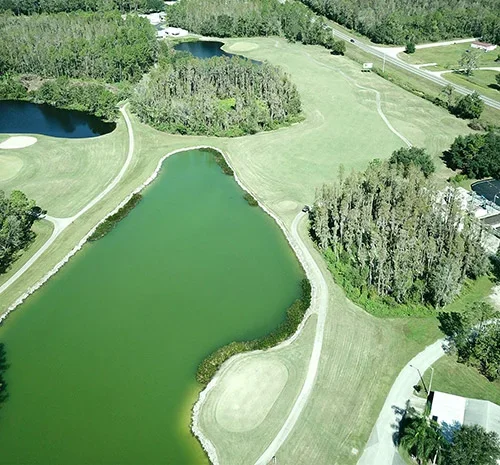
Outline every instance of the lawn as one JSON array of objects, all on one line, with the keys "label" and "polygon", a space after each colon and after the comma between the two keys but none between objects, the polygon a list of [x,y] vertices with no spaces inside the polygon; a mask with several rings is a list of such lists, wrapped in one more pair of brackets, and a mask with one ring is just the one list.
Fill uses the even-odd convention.
[{"label": "lawn", "polygon": [[[342,165],[345,170],[362,169],[375,157],[386,158],[404,143],[391,129],[377,110],[376,91],[380,95],[381,110],[394,130],[410,140],[414,145],[426,147],[436,160],[439,179],[444,180],[452,174],[441,162],[439,157],[457,135],[470,132],[465,122],[428,102],[407,92],[372,73],[361,73],[359,65],[345,57],[334,57],[322,48],[289,43],[275,37],[226,40],[226,51],[246,49],[246,56],[280,65],[290,74],[302,97],[305,121],[273,132],[232,139],[174,136],[151,129],[132,118],[135,137],[135,151],[131,165],[121,181],[106,198],[72,224],[38,262],[1,296],[0,312],[64,257],[93,226],[151,174],[162,156],[174,149],[204,144],[215,145],[225,151],[242,182],[289,226],[302,204],[313,202],[315,190],[323,183],[335,180]],[[292,434],[279,453],[284,463],[329,463],[354,464],[366,441],[388,391],[398,372],[411,357],[439,336],[435,319],[376,319],[349,302],[332,280],[321,257],[315,254],[328,279],[331,292],[324,346],[315,391]],[[202,412],[205,432],[216,444],[224,463],[251,463],[270,441],[282,422],[300,388],[311,347],[313,319],[300,337],[285,349],[256,355],[264,364],[252,362],[256,370],[249,370],[244,363],[229,363],[221,376],[221,388],[210,396],[211,406]],[[22,188],[54,216],[70,215],[79,210],[117,174],[127,152],[126,129],[122,120],[114,133],[94,139],[68,141],[41,137],[37,145],[12,153],[25,162],[15,178],[0,182],[0,189]],[[227,406],[219,407],[228,400],[225,393],[230,393],[236,407],[240,401],[253,402],[253,423],[242,424]],[[242,384],[242,371],[253,376],[254,396],[249,399],[233,387]],[[270,377],[267,365],[286,377],[285,384],[265,389]]]},{"label": "lawn", "polygon": [[[440,70],[454,69],[458,68],[458,63],[464,52],[468,50],[472,50],[470,43],[464,43],[446,46],[434,47],[419,49],[413,54],[400,53],[399,57],[405,61],[412,64],[418,64],[437,63],[437,65],[431,69]],[[500,62],[495,62],[500,52],[500,50],[497,49],[489,52],[480,52],[478,63],[478,67],[485,67],[500,66]]]},{"label": "lawn", "polygon": [[116,130],[109,134],[97,138],[77,139],[66,139],[37,135],[38,142],[30,147],[14,150],[4,150],[0,152],[2,167],[9,159],[11,168],[9,175],[0,177],[0,188],[7,191],[18,189],[26,193],[30,198],[34,198],[41,207],[47,210],[51,216],[60,217],[72,216],[93,199],[116,175],[126,158],[127,152],[127,128],[121,119]]},{"label": "lawn", "polygon": [[[500,86],[498,86],[495,76],[500,73],[500,71],[486,70],[475,70],[472,76],[467,76],[461,73],[444,73],[442,77],[456,84],[458,84],[476,91],[496,100],[500,100]],[[500,66],[500,63],[496,64]]]},{"label": "lawn", "polygon": [[[492,382],[483,376],[474,368],[458,362],[454,355],[449,355],[443,357],[433,365],[434,371],[431,389],[461,396],[478,399],[487,400],[500,405],[500,379]],[[426,383],[429,384],[431,373],[430,368],[423,376]]]}]

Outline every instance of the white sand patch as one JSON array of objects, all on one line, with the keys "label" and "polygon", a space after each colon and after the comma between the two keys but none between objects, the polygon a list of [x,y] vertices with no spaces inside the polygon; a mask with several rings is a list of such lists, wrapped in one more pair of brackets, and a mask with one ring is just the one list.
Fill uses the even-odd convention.
[{"label": "white sand patch", "polygon": [[0,144],[0,149],[18,149],[27,147],[32,145],[37,142],[37,138],[30,136],[13,136],[8,139]]}]

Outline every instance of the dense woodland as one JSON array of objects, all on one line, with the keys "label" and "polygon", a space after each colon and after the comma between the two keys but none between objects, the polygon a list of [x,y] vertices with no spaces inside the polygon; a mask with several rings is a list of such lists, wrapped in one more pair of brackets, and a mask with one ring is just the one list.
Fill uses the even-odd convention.
[{"label": "dense woodland", "polygon": [[331,186],[325,186],[319,190],[312,214],[312,232],[320,248],[324,250],[337,281],[342,284],[351,298],[361,303],[370,311],[380,311],[375,307],[379,301],[389,307],[397,304],[441,307],[452,301],[460,292],[466,278],[475,279],[487,270],[486,256],[480,241],[481,229],[471,215],[462,211],[460,198],[452,188],[440,192],[417,166],[403,167],[399,164],[374,160],[364,172],[353,173]]},{"label": "dense woodland", "polygon": [[155,61],[158,47],[154,28],[144,19],[132,14],[124,21],[118,11],[97,13],[62,13],[50,15],[15,16],[8,14],[0,14],[0,35],[2,39],[0,50],[0,75],[7,73],[31,73],[46,77],[92,78],[112,82],[126,81],[137,82]]},{"label": "dense woodland", "polygon": [[113,9],[117,9],[122,12],[137,11],[146,12],[163,10],[164,4],[162,0],[0,0],[0,11],[11,11],[16,14],[26,14],[68,12],[80,10],[85,11],[108,11]]},{"label": "dense woodland", "polygon": [[500,43],[500,0],[455,0],[451,2],[447,0],[396,0],[392,1],[382,0],[306,0],[300,0],[318,13],[359,32],[376,42],[391,44],[404,44],[409,41],[414,42],[427,42],[464,37],[482,37],[486,40],[496,43]]},{"label": "dense woodland", "polygon": [[201,134],[223,136],[236,136],[274,128],[295,121],[300,117],[301,107],[299,95],[293,83],[280,69],[267,63],[257,64],[242,58],[215,57],[207,60],[201,60],[187,57],[163,62],[140,82],[131,100],[133,111],[145,122],[161,130],[186,134]]},{"label": "dense woodland", "polygon": [[215,0],[208,2],[204,0],[183,0],[168,9],[167,21],[170,25],[182,27],[196,33],[212,36],[223,37],[240,37],[277,35],[286,37],[288,40],[301,42],[305,44],[315,44],[326,45],[333,50],[331,42],[332,37],[331,32],[325,30],[323,20],[313,13],[310,9],[298,2],[292,1],[281,3],[276,0]]},{"label": "dense woodland", "polygon": [[29,200],[23,192],[14,190],[8,197],[3,191],[0,191],[0,273],[4,273],[15,258],[17,253],[28,245],[34,239],[35,235],[31,228],[33,222],[37,219],[41,212],[33,200]]}]

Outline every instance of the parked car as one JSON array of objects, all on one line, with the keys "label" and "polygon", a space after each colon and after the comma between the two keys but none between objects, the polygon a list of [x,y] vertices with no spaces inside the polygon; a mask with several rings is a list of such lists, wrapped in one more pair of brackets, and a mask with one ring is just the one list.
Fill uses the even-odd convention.
[{"label": "parked car", "polygon": [[310,211],[310,207],[307,205],[306,205],[302,208],[302,212],[306,213]]}]

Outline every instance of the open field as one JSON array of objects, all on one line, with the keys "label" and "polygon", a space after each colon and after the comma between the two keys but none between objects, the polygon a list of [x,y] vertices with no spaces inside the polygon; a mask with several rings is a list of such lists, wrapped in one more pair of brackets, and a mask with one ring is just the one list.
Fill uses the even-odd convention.
[{"label": "open field", "polygon": [[[432,67],[432,70],[440,70],[455,69],[459,67],[458,62],[465,51],[472,50],[470,43],[459,44],[437,47],[433,47],[418,49],[412,54],[400,53],[399,58],[411,64],[418,64],[437,63],[437,66]],[[497,49],[489,52],[481,52],[478,61],[478,67],[498,66],[499,62],[494,61],[499,56],[500,51]]]},{"label": "open field", "polygon": [[[335,57],[319,47],[299,46],[279,39],[247,39],[260,47],[243,54],[256,59],[266,59],[281,66],[291,75],[301,94],[306,120],[302,123],[270,133],[261,133],[253,136],[234,139],[227,142],[228,153],[237,170],[240,165],[246,168],[240,174],[265,203],[288,221],[294,217],[297,205],[312,202],[317,187],[336,178],[341,164],[347,171],[364,168],[372,158],[386,158],[396,149],[406,144],[390,130],[376,111],[375,92],[359,89],[358,85],[377,90],[381,96],[381,106],[391,125],[414,145],[426,147],[435,159],[439,177],[444,180],[453,174],[439,159],[443,150],[448,148],[456,135],[471,132],[465,122],[452,116],[445,111],[403,90],[372,73],[362,73],[358,64],[343,57]],[[240,49],[243,39],[226,40],[225,50],[231,52],[233,43]]]},{"label": "open field", "polygon": [[[289,226],[301,206],[314,200],[315,189],[323,183],[334,181],[342,164],[347,170],[364,168],[374,157],[386,158],[404,143],[394,131],[399,132],[414,145],[426,147],[436,160],[439,177],[443,180],[451,175],[438,158],[457,135],[470,132],[465,123],[430,103],[407,92],[372,73],[360,73],[360,65],[343,57],[332,57],[324,48],[296,45],[274,38],[228,39],[225,49],[230,52],[233,44],[251,58],[268,60],[285,68],[299,89],[306,118],[304,122],[278,131],[234,139],[174,136],[158,132],[132,119],[135,137],[135,150],[131,165],[118,185],[107,197],[69,226],[41,259],[0,297],[0,312],[55,265],[95,224],[153,172],[160,158],[174,149],[205,144],[217,146],[227,153],[236,172],[245,185]],[[410,358],[439,335],[434,318],[416,319],[380,320],[368,315],[346,300],[341,290],[333,283],[321,257],[312,250],[327,279],[331,294],[325,338],[317,383],[310,400],[296,427],[278,455],[286,463],[353,464],[364,445],[395,376]],[[203,410],[204,431],[215,443],[225,464],[250,463],[268,444],[284,419],[301,386],[312,338],[312,319],[300,337],[286,349],[247,356],[250,364],[229,362],[221,375],[221,388],[210,397],[211,407]],[[14,178],[0,184],[3,189],[22,188],[53,216],[74,214],[100,191],[117,173],[126,157],[127,143],[125,126],[121,120],[115,133],[94,139],[70,141],[41,137],[35,146],[10,152],[25,162]],[[251,377],[257,390],[241,392],[236,387],[245,384],[245,377]],[[252,418],[238,416],[238,411],[247,412],[242,403],[252,400]],[[221,407],[220,394],[231,396],[231,401]],[[280,379],[270,380],[269,370],[279,372]],[[377,112],[375,92],[379,92],[381,113]],[[273,380],[269,390],[263,387]]]},{"label": "open field", "polygon": [[458,73],[445,73],[441,76],[446,79],[457,84],[462,85],[494,99],[500,100],[500,87],[497,83],[495,77],[500,71],[486,70],[475,70],[472,76],[468,76]]},{"label": "open field", "polygon": [[[474,368],[461,363],[458,363],[454,355],[443,357],[433,365],[434,370],[434,374],[432,382],[432,390],[440,391],[465,397],[487,400],[500,405],[500,380],[491,382],[483,376]],[[431,370],[427,370],[423,376],[425,382],[428,384],[430,380]]]}]

